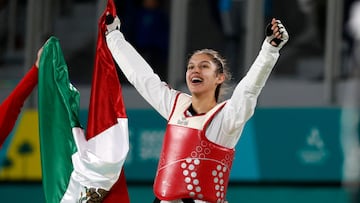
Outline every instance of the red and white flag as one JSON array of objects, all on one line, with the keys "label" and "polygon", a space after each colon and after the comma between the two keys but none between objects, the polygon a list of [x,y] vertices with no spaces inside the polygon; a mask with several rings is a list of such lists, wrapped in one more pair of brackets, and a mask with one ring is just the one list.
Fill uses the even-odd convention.
[{"label": "red and white flag", "polygon": [[109,12],[115,16],[116,14],[116,8],[113,0],[108,0],[106,8],[99,20],[98,29],[98,35],[94,68],[93,73],[89,110],[86,134],[85,138],[79,130],[79,136],[74,136],[80,153],[78,158],[73,157],[73,163],[76,171],[86,177],[90,182],[83,185],[91,185],[95,188],[101,188],[110,191],[103,201],[106,203],[112,203],[117,202],[126,203],[130,202],[123,167],[129,149],[128,130],[128,121],[123,100],[121,87],[117,73],[115,63],[107,46],[105,36],[106,27],[105,23],[106,13]]}]

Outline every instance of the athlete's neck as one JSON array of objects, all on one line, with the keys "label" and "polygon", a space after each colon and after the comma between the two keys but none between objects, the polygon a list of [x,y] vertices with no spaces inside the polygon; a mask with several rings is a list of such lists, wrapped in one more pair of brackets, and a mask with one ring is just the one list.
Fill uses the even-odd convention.
[{"label": "athlete's neck", "polygon": [[192,102],[191,107],[193,111],[197,114],[202,114],[206,113],[211,110],[211,109],[217,105],[215,99],[211,101],[205,100],[200,100],[192,99]]}]

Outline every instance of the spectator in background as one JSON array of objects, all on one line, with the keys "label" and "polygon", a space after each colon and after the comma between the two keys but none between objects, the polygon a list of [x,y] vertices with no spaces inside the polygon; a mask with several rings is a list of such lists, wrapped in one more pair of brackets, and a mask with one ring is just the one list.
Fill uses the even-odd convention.
[{"label": "spectator in background", "polygon": [[306,26],[303,30],[302,34],[297,37],[294,42],[298,47],[304,47],[310,45],[321,53],[324,45],[326,20],[326,0],[298,0],[298,4],[301,11],[305,14],[305,18]]},{"label": "spectator in background", "polygon": [[234,80],[237,81],[241,79],[245,75],[245,70],[239,69],[242,65],[241,63],[243,59],[240,50],[246,46],[244,46],[245,34],[245,28],[244,21],[246,6],[246,0],[234,1],[236,0],[212,0],[208,1],[213,19],[221,31],[224,37],[223,50],[224,48],[224,55],[226,58]]},{"label": "spectator in background", "polygon": [[137,50],[152,67],[156,67],[155,70],[159,75],[162,79],[167,79],[168,45],[169,47],[169,19],[166,13],[163,8],[163,4],[162,0],[142,0],[140,5],[137,8],[134,16],[133,23],[134,23],[133,28],[132,36],[129,36],[132,43]]},{"label": "spectator in background", "polygon": [[245,73],[245,71],[238,68],[241,67],[239,58],[241,57],[240,53],[241,48],[240,45],[246,43],[240,40],[245,39],[243,29],[244,29],[243,20],[243,10],[241,2],[237,2],[237,3],[232,0],[218,0],[218,7],[220,14],[221,25],[223,33],[225,37],[225,54],[233,75],[239,77],[235,79],[237,81],[241,79]]},{"label": "spectator in background", "polygon": [[[279,58],[278,67],[275,71],[277,75],[292,76],[297,76],[297,69],[299,60],[304,58],[315,57],[322,59],[324,52],[325,33],[326,25],[326,12],[327,0],[297,0],[298,8],[305,19],[299,20],[298,23],[303,23],[303,27],[297,36],[294,35],[293,40],[285,49],[283,57]],[[320,75],[315,75],[310,77],[316,78]],[[297,18],[301,18],[303,16],[298,16]],[[296,8],[293,8],[295,13]]]}]

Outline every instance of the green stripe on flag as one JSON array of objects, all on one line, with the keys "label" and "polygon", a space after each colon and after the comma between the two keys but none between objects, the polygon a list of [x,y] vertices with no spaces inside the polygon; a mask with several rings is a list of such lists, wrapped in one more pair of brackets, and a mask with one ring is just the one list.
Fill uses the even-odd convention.
[{"label": "green stripe on flag", "polygon": [[67,67],[58,39],[52,36],[44,46],[40,61],[39,69],[38,100],[40,141],[42,172],[42,179],[46,202],[51,203],[60,202],[67,188],[73,168],[71,157],[77,150],[72,133],[72,127],[80,127],[79,116],[79,93],[71,84],[69,80]]}]

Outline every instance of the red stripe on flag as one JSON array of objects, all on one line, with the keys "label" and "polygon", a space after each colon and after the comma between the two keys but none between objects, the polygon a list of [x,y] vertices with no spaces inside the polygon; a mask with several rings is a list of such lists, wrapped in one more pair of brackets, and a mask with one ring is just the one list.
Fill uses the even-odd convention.
[{"label": "red stripe on flag", "polygon": [[117,123],[117,118],[126,118],[125,106],[123,100],[121,87],[117,73],[115,63],[107,46],[105,35],[106,27],[105,22],[106,12],[109,12],[116,16],[116,8],[113,0],[109,0],[105,11],[100,18],[98,26],[98,34],[96,51],[95,62],[93,73],[92,86],[90,99],[89,112],[87,126],[86,138],[90,139],[95,136]]},{"label": "red stripe on flag", "polygon": [[[108,0],[106,9],[100,18],[98,24],[98,34],[96,50],[95,63],[93,73],[92,85],[89,108],[88,120],[86,134],[86,139],[88,140],[96,136],[105,130],[117,124],[117,118],[127,118],[125,107],[122,96],[122,91],[116,69],[115,63],[107,46],[105,35],[106,27],[105,23],[106,13],[109,12],[114,16],[116,15],[116,8],[113,0]],[[124,173],[123,169],[117,182],[113,186],[104,201],[104,203],[113,203],[117,202],[126,203],[130,202]]]}]

